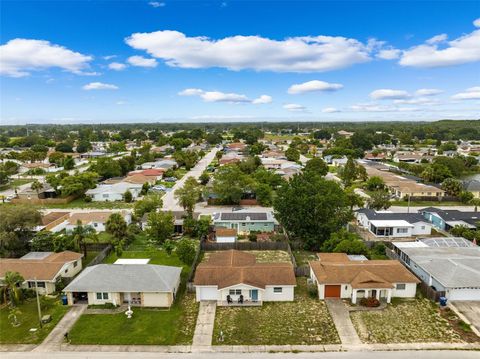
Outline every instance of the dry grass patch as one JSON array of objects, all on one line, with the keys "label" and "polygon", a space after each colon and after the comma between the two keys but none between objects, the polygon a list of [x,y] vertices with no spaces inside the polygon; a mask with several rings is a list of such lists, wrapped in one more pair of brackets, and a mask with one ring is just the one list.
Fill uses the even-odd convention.
[{"label": "dry grass patch", "polygon": [[[286,262],[291,262],[289,253],[285,251],[279,250],[250,250],[242,252],[254,254],[258,263]],[[203,261],[209,260],[207,259],[213,254],[220,251],[209,251],[204,253]]]},{"label": "dry grass patch", "polygon": [[369,311],[355,312],[351,313],[351,318],[358,333],[362,341],[370,343],[403,343],[426,342],[461,342],[462,340],[460,336],[444,318],[439,314],[439,310],[436,305],[427,299],[415,299],[413,300],[396,300],[397,303],[390,305],[385,309],[380,311]]},{"label": "dry grass patch", "polygon": [[[265,303],[260,307],[217,307],[213,339],[213,345],[306,345],[339,343],[339,338],[334,325],[324,301],[309,297],[306,288],[306,279],[302,278],[297,281],[295,302],[273,302]],[[222,331],[224,340],[220,341],[220,331]]]}]

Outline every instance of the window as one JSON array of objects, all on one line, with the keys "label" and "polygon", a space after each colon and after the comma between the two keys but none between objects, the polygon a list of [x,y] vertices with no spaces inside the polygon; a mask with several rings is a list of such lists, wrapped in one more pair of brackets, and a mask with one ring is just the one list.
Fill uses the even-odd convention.
[{"label": "window", "polygon": [[229,292],[230,295],[240,295],[242,294],[242,290],[240,289],[230,289]]},{"label": "window", "polygon": [[282,287],[274,287],[273,290],[274,293],[282,293],[283,289]]},{"label": "window", "polygon": [[74,268],[78,266],[78,261],[75,261],[73,265],[74,267]]},{"label": "window", "polygon": [[397,228],[397,233],[408,233],[408,228]]},{"label": "window", "polygon": [[425,230],[425,226],[421,226],[421,229],[424,230]]},{"label": "window", "polygon": [[406,284],[396,284],[396,290],[405,290],[406,288]]},{"label": "window", "polygon": [[[39,288],[44,288],[46,287],[45,282],[37,282],[37,286]],[[36,286],[35,287],[35,282],[33,281],[29,281],[28,283],[28,287],[34,289]]]},{"label": "window", "polygon": [[98,223],[94,222],[94,227],[98,227]]},{"label": "window", "polygon": [[103,298],[104,300],[108,300],[109,298],[109,294],[107,293],[103,293]]},{"label": "window", "polygon": [[96,293],[96,298],[97,300],[101,300],[102,298],[102,293]]},{"label": "window", "polygon": [[110,196],[107,194],[103,194],[102,196],[103,198],[107,198]]}]

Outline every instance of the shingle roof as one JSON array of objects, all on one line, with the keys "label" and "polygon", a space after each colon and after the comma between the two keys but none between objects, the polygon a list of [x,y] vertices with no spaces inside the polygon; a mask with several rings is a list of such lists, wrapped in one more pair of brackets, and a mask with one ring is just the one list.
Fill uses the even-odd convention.
[{"label": "shingle roof", "polygon": [[245,252],[233,250],[214,253],[207,262],[201,264],[197,267],[194,280],[194,284],[198,286],[205,285],[217,285],[219,289],[228,287],[242,283],[260,288],[264,288],[269,285],[296,285],[296,281],[292,263],[256,263],[255,256]]},{"label": "shingle roof", "polygon": [[418,211],[421,212],[426,212],[435,213],[439,215],[443,220],[447,222],[462,221],[466,223],[474,226],[479,227],[480,219],[480,212],[471,212],[455,210],[443,210],[439,208],[433,207],[427,207]]},{"label": "shingle roof", "polygon": [[125,211],[117,212],[105,212],[97,211],[95,212],[85,212],[73,213],[68,220],[69,224],[76,225],[79,221],[83,224],[87,224],[92,222],[105,223],[108,219],[113,213],[120,213],[124,217],[126,213]]},{"label": "shingle roof", "polygon": [[358,213],[362,213],[370,220],[403,220],[411,224],[419,222],[428,222],[420,213],[404,213],[382,212],[378,212],[374,210],[367,208],[362,208],[355,211]]},{"label": "shingle roof", "polygon": [[145,264],[101,264],[88,267],[67,286],[64,290],[66,292],[93,292],[97,291],[116,292],[168,292],[173,290],[179,279],[182,269],[181,267]]}]

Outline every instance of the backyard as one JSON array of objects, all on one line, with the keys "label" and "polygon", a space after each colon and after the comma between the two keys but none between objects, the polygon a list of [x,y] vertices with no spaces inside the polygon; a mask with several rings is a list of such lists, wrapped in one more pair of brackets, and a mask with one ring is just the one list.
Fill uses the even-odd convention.
[{"label": "backyard", "polygon": [[[46,298],[44,302],[48,304],[42,308],[42,315],[51,315],[52,319],[49,323],[44,324],[43,328],[39,328],[38,319],[37,304],[35,299],[29,299],[17,307],[19,311],[17,318],[20,324],[17,326],[13,326],[9,317],[10,312],[9,307],[5,306],[0,309],[0,343],[5,344],[34,344],[42,342],[45,338],[70,308],[63,306],[57,298]],[[29,330],[36,327],[36,331]]]},{"label": "backyard", "polygon": [[[258,263],[286,262],[291,262],[289,252],[278,250],[248,250],[246,251],[242,251],[247,253],[254,254]],[[203,257],[203,261],[206,261],[213,253],[217,253],[217,251],[209,251],[204,253]]]},{"label": "backyard", "polygon": [[[306,345],[340,343],[336,330],[325,303],[309,296],[307,289],[306,278],[298,278],[295,290],[295,302],[275,302],[265,303],[260,307],[217,307],[213,337],[213,344],[221,345]],[[223,335],[223,342],[220,337],[220,331]]]},{"label": "backyard", "polygon": [[460,334],[439,314],[437,305],[427,299],[417,299],[407,300],[395,299],[392,304],[385,309],[380,311],[359,311],[351,313],[351,318],[358,333],[363,342],[374,343],[399,343],[422,342],[458,342],[462,341]]}]

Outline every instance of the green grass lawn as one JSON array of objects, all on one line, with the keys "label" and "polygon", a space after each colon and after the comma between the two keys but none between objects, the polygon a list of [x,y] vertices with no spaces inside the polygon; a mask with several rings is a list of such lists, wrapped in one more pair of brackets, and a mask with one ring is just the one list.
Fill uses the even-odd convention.
[{"label": "green grass lawn", "polygon": [[[307,294],[306,278],[299,278],[295,290],[295,302],[266,302],[260,307],[217,307],[213,338],[213,344],[220,345],[306,345],[339,343],[337,332],[324,301],[312,298]],[[219,342],[220,332],[222,330],[224,340]]]},{"label": "green grass lawn", "polygon": [[[289,252],[278,250],[249,250],[243,252],[254,254],[258,263],[286,262],[291,262]],[[208,260],[213,253],[217,253],[217,251],[208,251],[210,252],[205,252],[202,260],[204,261]]]},{"label": "green grass lawn", "polygon": [[105,209],[118,209],[129,208],[133,207],[133,203],[126,203],[121,201],[115,202],[86,202],[83,198],[78,198],[66,204],[49,204],[40,206],[43,208],[63,208],[67,209],[72,208],[84,208]]},{"label": "green grass lawn", "polygon": [[308,265],[308,262],[318,260],[318,258],[315,252],[308,251],[304,250],[295,250],[294,249],[293,254],[295,258],[297,266]]},{"label": "green grass lawn", "polygon": [[87,256],[82,258],[82,265],[84,269],[99,253],[98,251],[97,251],[88,251],[87,254]]},{"label": "green grass lawn", "polygon": [[[410,204],[411,207],[427,207],[434,206],[432,207],[445,206],[468,206],[468,204],[463,203],[459,201],[411,201]],[[394,206],[398,206],[407,207],[408,205],[408,201],[400,200],[398,201],[391,201],[391,205]]]},{"label": "green grass lawn", "polygon": [[385,309],[380,311],[361,311],[351,313],[351,318],[362,341],[374,343],[399,343],[422,342],[460,342],[462,337],[455,331],[446,319],[439,314],[437,305],[427,299],[401,300],[397,299]]},{"label": "green grass lawn", "polygon": [[33,180],[31,179],[13,179],[9,183],[0,186],[0,191],[4,191],[5,190],[10,189],[21,186],[22,185],[33,182]]},{"label": "green grass lawn", "polygon": [[102,233],[98,233],[97,237],[98,239],[98,243],[104,244],[105,243],[111,243],[112,241],[112,235],[106,232],[100,232]]},{"label": "green grass lawn", "polygon": [[134,313],[131,319],[127,319],[125,313],[111,314],[85,314],[81,316],[70,332],[71,344],[97,344],[126,345],[130,344],[159,345],[182,345],[191,344],[198,312],[198,304],[193,293],[181,295],[170,310],[163,310],[140,308],[133,308]]},{"label": "green grass lawn", "polygon": [[0,309],[0,343],[5,344],[36,344],[42,342],[45,338],[69,309],[67,306],[63,306],[58,299],[47,299],[53,305],[49,308],[42,309],[42,315],[50,314],[52,317],[52,321],[42,326],[44,327],[34,332],[28,331],[32,328],[39,328],[37,304],[35,299],[28,299],[18,307],[21,313],[17,317],[20,324],[17,328],[13,326],[8,318],[9,314],[9,309],[6,305]]}]

